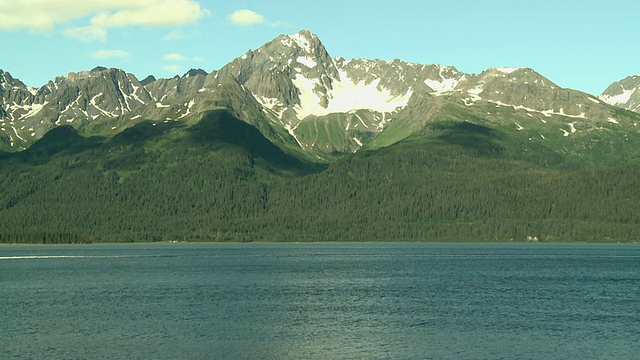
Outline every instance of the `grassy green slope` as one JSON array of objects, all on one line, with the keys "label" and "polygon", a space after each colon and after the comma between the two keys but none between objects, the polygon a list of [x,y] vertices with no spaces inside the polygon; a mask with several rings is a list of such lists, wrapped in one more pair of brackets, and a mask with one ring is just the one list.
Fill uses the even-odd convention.
[{"label": "grassy green slope", "polygon": [[466,106],[458,100],[443,97],[425,100],[418,98],[415,105],[399,115],[384,131],[365,146],[364,150],[374,150],[389,146],[416,135],[430,135],[440,124],[455,123],[467,123],[486,127],[493,130],[503,138],[522,143],[520,151],[524,153],[531,147],[549,149],[574,162],[595,166],[614,166],[636,161],[640,159],[640,115],[610,106],[611,117],[600,119],[583,119],[529,112],[491,103],[476,103],[473,107]]}]

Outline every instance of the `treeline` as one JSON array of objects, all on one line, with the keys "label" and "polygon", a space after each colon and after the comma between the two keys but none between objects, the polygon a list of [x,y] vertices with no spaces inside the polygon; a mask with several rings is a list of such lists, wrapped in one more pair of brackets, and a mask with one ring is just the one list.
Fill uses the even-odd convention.
[{"label": "treeline", "polygon": [[309,165],[285,167],[288,157],[274,152],[280,159],[267,158],[244,142],[185,138],[185,129],[165,128],[161,135],[129,141],[108,142],[66,153],[59,152],[36,162],[23,157],[6,157],[0,161],[0,242],[19,243],[167,241],[171,240],[214,241],[524,241],[530,236],[545,241],[636,241],[640,239],[640,165],[628,165],[612,168],[581,168],[545,167],[543,161],[528,161],[500,152],[478,153],[477,149],[442,143],[405,142],[382,150],[357,153],[339,160],[324,171],[309,172]]},{"label": "treeline", "polygon": [[86,236],[81,236],[75,233],[61,232],[41,232],[11,233],[5,232],[7,233],[0,233],[0,243],[19,244],[83,244],[92,242],[91,238]]}]

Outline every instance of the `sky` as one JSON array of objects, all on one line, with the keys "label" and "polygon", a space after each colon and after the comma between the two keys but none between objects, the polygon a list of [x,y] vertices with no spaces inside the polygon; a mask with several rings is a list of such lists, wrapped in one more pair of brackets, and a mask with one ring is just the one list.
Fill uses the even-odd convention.
[{"label": "sky", "polygon": [[560,86],[598,95],[611,83],[640,73],[640,27],[638,20],[640,1],[634,0],[352,0],[0,0],[0,68],[30,86],[38,87],[59,76],[100,66],[121,68],[141,79],[151,74],[158,78],[182,75],[192,68],[201,68],[209,72],[218,69],[250,49],[254,50],[281,34],[293,34],[305,28],[316,34],[333,57],[378,59],[387,60],[399,59],[416,63],[449,65],[467,73],[479,73],[490,67],[530,67]]}]

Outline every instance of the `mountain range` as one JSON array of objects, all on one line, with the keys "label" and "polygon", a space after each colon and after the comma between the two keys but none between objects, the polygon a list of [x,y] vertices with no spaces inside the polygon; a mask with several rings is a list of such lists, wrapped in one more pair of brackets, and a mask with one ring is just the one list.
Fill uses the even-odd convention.
[{"label": "mountain range", "polygon": [[257,127],[269,138],[281,146],[295,148],[320,161],[328,161],[363,148],[374,149],[394,143],[420,130],[428,123],[443,117],[464,121],[481,122],[526,133],[532,141],[551,143],[566,140],[551,147],[579,147],[592,140],[594,134],[608,132],[629,136],[636,133],[639,119],[633,111],[640,111],[640,77],[634,76],[613,84],[599,97],[569,89],[563,89],[530,68],[491,68],[479,74],[465,74],[450,66],[414,64],[399,60],[389,61],[357,59],[351,60],[331,56],[316,35],[304,30],[296,34],[280,36],[256,50],[249,51],[217,71],[191,70],[181,77],[157,79],[151,76],[142,81],[120,69],[97,67],[91,70],[58,77],[38,89],[27,86],[6,72],[0,71],[0,140],[3,151],[14,151],[26,149],[49,130],[60,125],[71,125],[83,134],[111,136],[141,121],[187,121],[209,109],[226,108],[242,120]]},{"label": "mountain range", "polygon": [[297,34],[280,36],[256,50],[250,50],[218,70],[209,73],[199,68],[169,79],[146,78],[141,81],[120,69],[102,67],[58,77],[39,88],[30,87],[0,70],[0,223],[0,242],[128,241],[185,239],[246,241],[268,238],[287,241],[360,240],[500,240],[536,238],[548,240],[640,240],[640,192],[636,179],[640,173],[640,77],[632,76],[611,85],[600,97],[560,87],[531,68],[490,68],[479,74],[466,74],[450,66],[332,57],[316,35],[304,29]]}]

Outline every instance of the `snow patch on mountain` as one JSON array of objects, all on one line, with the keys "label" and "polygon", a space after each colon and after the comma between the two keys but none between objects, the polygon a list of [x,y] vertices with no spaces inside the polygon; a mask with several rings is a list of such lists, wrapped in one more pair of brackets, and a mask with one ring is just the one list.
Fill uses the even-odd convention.
[{"label": "snow patch on mountain", "polygon": [[615,106],[625,104],[630,101],[632,95],[636,92],[637,88],[631,89],[626,89],[622,88],[622,93],[615,95],[600,95],[599,98],[607,103]]},{"label": "snow patch on mountain", "polygon": [[297,137],[295,132],[296,128],[291,126],[290,124],[285,124],[285,126],[284,126],[288,133],[293,137],[300,147],[304,147],[303,143]]},{"label": "snow patch on mountain", "polygon": [[313,68],[317,66],[317,63],[311,57],[305,56],[301,56],[297,58],[297,62],[309,68]]},{"label": "snow patch on mountain", "polygon": [[28,112],[27,113],[22,115],[18,120],[23,120],[32,117],[37,114],[42,110],[44,106],[48,104],[49,103],[45,101],[43,104],[39,104],[35,103],[27,107],[28,108]]},{"label": "snow patch on mountain", "polygon": [[361,108],[383,113],[395,112],[406,106],[413,92],[411,88],[403,95],[393,95],[389,89],[379,86],[381,79],[376,79],[368,84],[363,80],[357,83],[350,79],[345,71],[339,71],[339,78],[331,81],[332,86],[326,93],[328,102],[326,107],[322,105],[318,90],[322,89],[322,85],[318,79],[310,79],[301,74],[297,74],[293,82],[298,89],[300,103],[293,108],[300,120],[310,115],[323,116],[333,113],[347,113]]},{"label": "snow patch on mountain", "polygon": [[521,105],[517,105],[507,104],[500,101],[488,100],[488,102],[493,103],[498,106],[507,107],[511,107],[515,110],[524,110],[528,112],[539,113],[546,117],[550,117],[554,115],[572,118],[576,118],[585,119],[587,115],[583,112],[577,115],[573,115],[565,113],[563,108],[560,108],[558,112],[552,109],[548,110],[539,110],[526,107]]},{"label": "snow patch on mountain", "polygon": [[505,67],[495,67],[497,68],[492,68],[494,69],[505,74],[510,74],[520,69],[521,68]]},{"label": "snow patch on mountain", "polygon": [[[14,102],[12,105],[6,104],[6,110],[9,111],[9,117],[12,121],[15,120],[24,120],[28,118],[32,117],[40,112],[47,103],[39,104],[36,103],[32,104],[28,104],[20,105]],[[16,119],[16,115],[15,112],[19,110],[25,111],[25,113],[21,114],[19,118]]]},{"label": "snow patch on mountain", "polygon": [[20,136],[17,130],[14,126],[11,126],[11,127],[13,130],[15,134],[20,140],[25,141],[27,141],[22,137]]},{"label": "snow patch on mountain", "polygon": [[433,95],[439,96],[446,93],[453,91],[456,87],[461,81],[465,80],[464,74],[460,79],[452,78],[446,78],[443,74],[444,68],[440,67],[439,72],[440,80],[427,79],[423,82],[432,89],[434,90]]},{"label": "snow patch on mountain", "polygon": [[[467,92],[470,96],[470,98],[466,99],[472,103],[476,101],[479,101],[483,99],[479,96],[484,90],[484,83],[479,83],[476,87],[471,89],[467,90]],[[469,106],[466,101],[465,100],[465,104]]]},{"label": "snow patch on mountain", "polygon": [[275,98],[261,97],[257,95],[252,93],[253,97],[262,105],[263,109],[267,109],[274,113],[279,120],[282,120],[283,114],[287,109],[283,103],[279,99]]},{"label": "snow patch on mountain", "polygon": [[[301,33],[297,33],[297,34],[288,35],[287,38],[292,41],[296,43],[300,48],[304,49],[306,53],[311,53],[311,44],[307,38],[302,34]],[[283,44],[285,44],[286,39],[283,39]],[[290,47],[293,43],[289,42],[290,45],[286,45]]]},{"label": "snow patch on mountain", "polygon": [[195,98],[191,100],[187,103],[183,105],[187,107],[187,108],[185,113],[179,117],[179,119],[187,116],[192,113],[191,112],[192,107],[195,105]]}]

